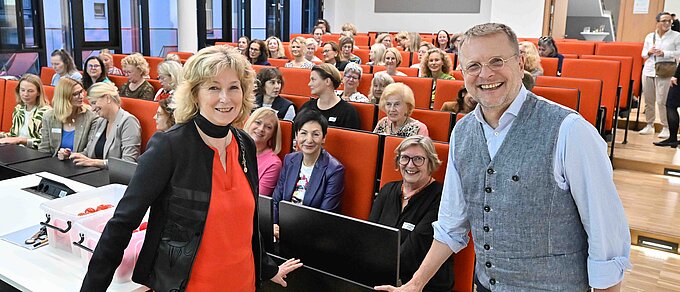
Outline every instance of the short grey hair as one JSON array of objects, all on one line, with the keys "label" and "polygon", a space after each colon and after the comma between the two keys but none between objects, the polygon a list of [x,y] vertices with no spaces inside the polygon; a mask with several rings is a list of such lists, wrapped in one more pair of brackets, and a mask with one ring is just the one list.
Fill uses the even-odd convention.
[{"label": "short grey hair", "polygon": [[348,73],[357,73],[361,78],[363,71],[362,67],[358,64],[353,62],[349,62],[346,66],[344,70],[344,74],[346,75]]},{"label": "short grey hair", "polygon": [[469,29],[464,33],[462,37],[463,39],[460,44],[459,51],[462,55],[463,48],[466,43],[471,39],[477,37],[486,36],[495,34],[500,33],[504,34],[507,38],[512,46],[515,54],[519,54],[519,47],[517,37],[514,31],[508,26],[504,24],[498,23],[485,23],[483,24],[476,25]]},{"label": "short grey hair", "polygon": [[440,167],[442,163],[439,158],[432,140],[429,137],[420,135],[416,135],[405,138],[394,151],[396,155],[395,156],[395,165],[398,170],[399,168],[399,158],[402,152],[408,148],[412,146],[420,146],[426,153],[428,170],[430,173],[430,175],[436,171]]}]

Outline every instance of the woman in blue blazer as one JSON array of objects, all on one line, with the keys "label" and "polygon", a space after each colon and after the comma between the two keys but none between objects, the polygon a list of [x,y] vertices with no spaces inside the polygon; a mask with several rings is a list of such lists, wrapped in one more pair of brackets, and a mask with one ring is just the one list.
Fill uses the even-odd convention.
[{"label": "woman in blue blazer", "polygon": [[[278,224],[278,204],[282,200],[333,212],[339,212],[342,194],[344,190],[344,166],[335,158],[322,148],[327,133],[328,123],[324,116],[317,110],[303,110],[294,118],[294,130],[298,146],[300,150],[286,155],[284,159],[283,167],[273,194],[274,208],[274,222]],[[278,238],[278,225],[274,224],[274,235]]]}]

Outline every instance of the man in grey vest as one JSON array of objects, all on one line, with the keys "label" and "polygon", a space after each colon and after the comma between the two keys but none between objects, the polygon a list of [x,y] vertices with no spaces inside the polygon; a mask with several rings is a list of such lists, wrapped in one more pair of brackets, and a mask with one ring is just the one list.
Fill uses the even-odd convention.
[{"label": "man in grey vest", "polygon": [[475,26],[466,32],[459,51],[466,87],[479,104],[474,112],[464,117],[456,126],[451,137],[448,163],[438,221],[433,224],[435,235],[431,249],[411,281],[400,287],[380,286],[376,290],[395,291],[420,291],[439,267],[452,253],[462,250],[468,243],[468,231],[472,232],[476,256],[475,279],[479,291],[586,291],[592,288],[619,292],[625,269],[629,267],[630,237],[626,216],[612,180],[612,168],[606,153],[606,144],[591,125],[576,113],[528,92],[521,84],[524,60],[518,51],[517,37],[509,27],[501,24],[488,23]]}]

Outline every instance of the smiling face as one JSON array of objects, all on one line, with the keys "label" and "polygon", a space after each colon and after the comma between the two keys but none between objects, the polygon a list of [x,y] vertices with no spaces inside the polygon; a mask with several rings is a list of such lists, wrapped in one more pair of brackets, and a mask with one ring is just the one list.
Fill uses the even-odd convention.
[{"label": "smiling face", "polygon": [[388,68],[392,68],[390,69],[396,68],[397,64],[397,59],[394,53],[390,51],[389,51],[385,53],[384,57],[385,65]]},{"label": "smiling face", "polygon": [[381,82],[373,82],[372,85],[372,92],[374,97],[378,99],[380,99],[382,95],[383,91],[386,86]]},{"label": "smiling face", "polygon": [[[428,169],[428,160],[427,152],[419,145],[412,145],[403,150],[400,154],[400,158],[399,169],[404,182],[415,185],[422,185],[431,179],[431,173]],[[409,161],[405,164],[401,163],[407,160]],[[422,165],[418,166],[415,164],[422,164]],[[404,157],[409,157],[405,159]]]},{"label": "smiling face", "polygon": [[71,97],[71,104],[75,107],[80,107],[82,106],[84,97],[86,92],[85,91],[81,85],[77,84],[73,87],[73,93]]},{"label": "smiling face", "polygon": [[248,45],[248,39],[244,37],[242,37],[238,39],[238,49],[241,51],[245,51],[247,49]]},{"label": "smiling face", "polygon": [[295,57],[299,57],[303,56],[302,51],[302,47],[300,43],[298,42],[292,42],[290,46],[291,54]]},{"label": "smiling face", "polygon": [[51,56],[50,60],[52,65],[52,67],[56,72],[57,73],[61,75],[65,73],[65,67],[66,67],[62,59],[59,55],[54,55],[56,56]]},{"label": "smiling face", "polygon": [[311,60],[313,57],[317,48],[313,43],[311,44],[306,45],[307,49],[305,56],[306,58]]},{"label": "smiling face", "polygon": [[431,53],[428,57],[427,63],[430,70],[433,76],[438,76],[441,72],[443,64],[443,56],[439,53]]},{"label": "smiling face", "polygon": [[258,149],[266,147],[273,136],[278,122],[276,116],[272,115],[264,115],[259,118],[253,121],[250,125],[246,130],[251,137],[254,141]]},{"label": "smiling face", "polygon": [[200,85],[197,95],[199,111],[205,118],[215,125],[222,126],[230,125],[238,116],[243,104],[243,93],[240,81],[235,71],[230,69],[226,69],[218,74],[215,78]]},{"label": "smiling face", "polygon": [[357,72],[345,72],[344,76],[343,77],[343,82],[345,85],[345,90],[349,89],[349,91],[355,92],[359,84],[359,81],[361,77]]},{"label": "smiling face", "polygon": [[309,121],[300,128],[296,134],[296,140],[300,150],[305,156],[311,155],[316,157],[321,150],[322,146],[325,142],[325,137],[322,130],[322,126],[318,122],[314,121]]},{"label": "smiling face", "polygon": [[384,97],[385,99],[385,111],[388,118],[392,123],[396,123],[397,125],[401,125],[406,120],[407,116],[408,109],[408,105],[404,102],[402,97],[395,94],[388,96]]},{"label": "smiling face", "polygon": [[661,32],[667,32],[671,29],[672,23],[672,17],[669,15],[665,14],[660,17],[660,21],[656,23],[657,30],[659,30]]},{"label": "smiling face", "polygon": [[281,89],[281,80],[277,79],[271,79],[267,81],[266,81],[264,85],[265,92],[264,94],[270,97],[274,98],[278,96],[279,96]]},{"label": "smiling face", "polygon": [[270,39],[272,40],[269,40],[267,45],[269,50],[272,54],[274,54],[278,52],[278,41],[274,39]]},{"label": "smiling face", "polygon": [[98,116],[106,119],[111,116],[114,107],[112,105],[111,98],[107,95],[99,97],[89,97],[90,104],[92,108],[92,111],[98,114]]},{"label": "smiling face", "polygon": [[421,60],[425,57],[429,48],[428,46],[420,46],[417,53],[420,61]]},{"label": "smiling face", "polygon": [[102,69],[100,63],[95,59],[91,59],[87,62],[86,67],[88,74],[91,78],[95,80],[99,78],[102,73]]},{"label": "smiling face", "polygon": [[33,83],[26,81],[22,81],[19,85],[19,92],[20,98],[24,105],[29,106],[35,106],[38,102],[37,98],[39,97],[39,89]]},{"label": "smiling face", "polygon": [[[473,97],[482,106],[482,110],[504,111],[512,102],[518,93],[522,84],[523,70],[523,59],[515,55],[517,46],[513,45],[503,33],[496,33],[491,35],[475,37],[471,38],[463,43],[461,58],[461,64],[464,69],[474,63],[482,64],[482,69],[478,76],[469,75],[466,70],[463,71],[464,75],[465,86]],[[497,71],[490,69],[487,63],[493,58],[498,58],[507,59],[503,67]]]},{"label": "smiling face", "polygon": [[437,36],[437,42],[439,45],[439,47],[447,47],[448,45],[449,39],[448,41],[448,36],[445,32],[441,31]]}]

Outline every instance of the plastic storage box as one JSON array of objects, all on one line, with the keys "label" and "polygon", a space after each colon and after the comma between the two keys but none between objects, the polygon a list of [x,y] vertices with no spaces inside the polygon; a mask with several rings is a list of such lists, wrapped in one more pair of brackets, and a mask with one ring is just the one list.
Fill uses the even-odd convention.
[{"label": "plastic storage box", "polygon": [[[92,252],[95,248],[101,236],[106,224],[113,214],[113,210],[104,210],[82,219],[75,224],[75,233],[82,238],[77,241],[81,247],[74,245],[74,249],[80,250],[81,261],[86,268],[92,256]],[[130,281],[139,253],[145,237],[146,230],[141,230],[133,233],[129,244],[125,250],[122,260],[114,275],[113,281],[119,283]],[[146,222],[146,218],[142,221]]]},{"label": "plastic storage box", "polygon": [[[74,229],[75,224],[80,221],[104,212],[111,217],[115,208],[125,192],[127,186],[118,184],[112,184],[98,188],[42,203],[39,207],[46,212],[46,221],[40,223],[48,227],[47,230],[49,242],[48,247],[74,254],[76,256],[80,257],[80,250],[71,243],[79,241],[78,233]],[[105,210],[81,216],[77,215],[88,208],[94,208],[102,204],[111,204],[115,207]]]}]

